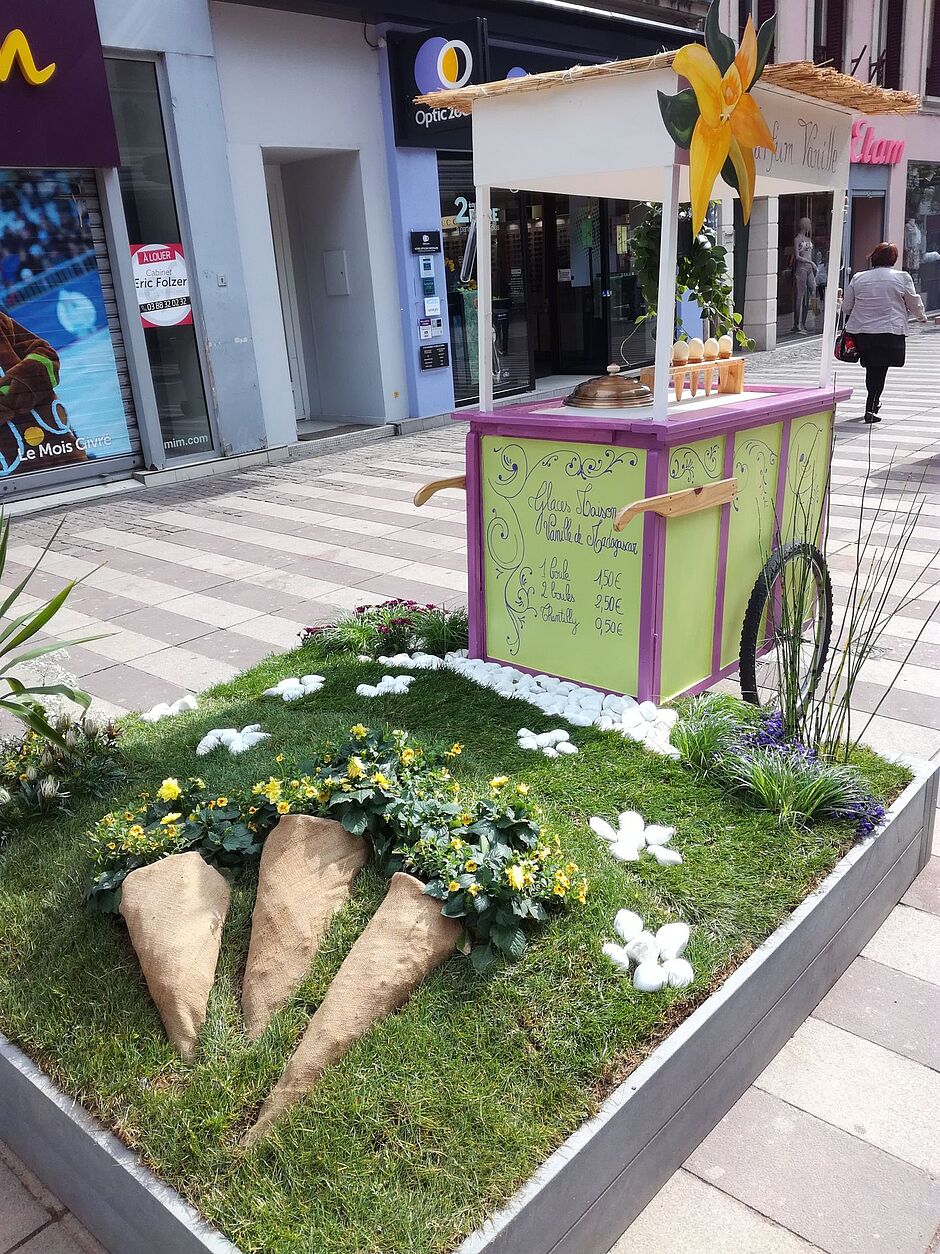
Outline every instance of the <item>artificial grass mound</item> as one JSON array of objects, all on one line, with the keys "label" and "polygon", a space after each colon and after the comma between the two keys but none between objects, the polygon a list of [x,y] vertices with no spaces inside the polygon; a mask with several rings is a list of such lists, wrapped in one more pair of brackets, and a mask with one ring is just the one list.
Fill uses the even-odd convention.
[{"label": "artificial grass mound", "polygon": [[[772,815],[613,734],[578,728],[580,755],[552,761],[519,749],[515,740],[523,708],[448,672],[419,673],[408,695],[365,700],[354,695],[358,682],[376,683],[384,668],[341,658],[315,664],[327,681],[321,693],[294,704],[258,697],[265,687],[311,668],[308,652],[275,658],[201,697],[198,712],[152,725],[128,719],[125,745],[133,776],[112,805],[124,805],[168,776],[195,773],[194,745],[209,728],[261,722],[272,738],[239,758],[221,752],[199,760],[198,772],[222,794],[289,769],[323,736],[341,737],[354,722],[405,728],[419,741],[462,741],[466,747],[453,772],[467,787],[482,788],[495,773],[526,781],[544,809],[543,821],[592,879],[587,904],[559,916],[538,933],[521,961],[480,975],[458,954],[427,979],[400,1013],[378,1025],[249,1154],[237,1148],[343,960],[384,896],[386,884],[368,867],[327,933],[307,979],[261,1038],[251,1043],[244,1032],[238,1002],[254,899],[254,875],[236,878],[215,984],[194,1065],[183,1064],[168,1043],[120,920],[91,913],[80,904],[89,861],[85,832],[109,806],[90,801],[69,817],[23,828],[0,857],[0,1028],[244,1251],[418,1254],[449,1250],[504,1200],[682,1018],[793,909],[854,841],[850,824],[826,824],[801,832],[781,830]],[[635,909],[653,928],[679,917],[690,924],[694,986],[652,995],[639,993],[600,953],[618,908]],[[588,816],[637,808],[648,821],[675,825],[683,865],[617,864],[587,827]],[[858,762],[878,797],[894,796],[909,778],[905,770],[863,753]],[[546,730],[553,722],[525,706],[526,725]]]}]

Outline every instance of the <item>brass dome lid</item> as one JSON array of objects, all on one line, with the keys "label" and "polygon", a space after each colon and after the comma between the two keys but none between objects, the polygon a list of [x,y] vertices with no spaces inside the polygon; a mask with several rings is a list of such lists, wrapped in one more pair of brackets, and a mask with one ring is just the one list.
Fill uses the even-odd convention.
[{"label": "brass dome lid", "polygon": [[610,409],[645,406],[652,403],[652,392],[647,386],[621,373],[621,367],[612,363],[607,369],[607,374],[581,382],[564,401],[566,406],[588,409]]}]

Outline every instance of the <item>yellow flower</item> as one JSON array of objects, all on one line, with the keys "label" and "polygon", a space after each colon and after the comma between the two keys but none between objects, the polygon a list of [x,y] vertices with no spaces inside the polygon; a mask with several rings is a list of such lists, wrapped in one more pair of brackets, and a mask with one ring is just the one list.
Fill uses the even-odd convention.
[{"label": "yellow flower", "polygon": [[280,764],[284,762],[284,757],[283,753],[279,753],[276,757],[275,761]]},{"label": "yellow flower", "polygon": [[[123,816],[126,821],[131,821],[134,817],[134,813],[131,811],[126,811]],[[176,797],[170,796],[171,797],[162,798],[160,799],[167,800],[172,800]]]},{"label": "yellow flower", "polygon": [[586,878],[580,882],[577,892],[577,899],[580,904],[585,904],[588,886]]},{"label": "yellow flower", "polygon": [[565,867],[565,873],[568,877],[574,874],[579,870],[578,865],[572,862],[568,862]]},{"label": "yellow flower", "polygon": [[524,873],[521,867],[517,865],[513,865],[506,869],[506,877],[511,887],[516,890],[521,890],[525,885]]},{"label": "yellow flower", "polygon": [[468,890],[471,896],[475,897],[480,891],[481,886],[475,882],[468,886]]},{"label": "yellow flower", "polygon": [[350,729],[350,734],[357,739],[362,739],[368,735],[368,729],[359,722]]},{"label": "yellow flower", "polygon": [[690,148],[690,187],[693,215],[693,230],[697,234],[704,222],[713,186],[729,155],[737,177],[744,223],[749,221],[756,178],[753,148],[760,147],[775,151],[776,145],[759,106],[749,92],[755,80],[758,60],[757,39],[753,21],[749,18],[735,59],[724,74],[703,45],[685,45],[674,55],[673,66],[675,73],[688,79],[694,92],[700,113],[693,132]]},{"label": "yellow flower", "polygon": [[401,763],[406,766],[410,765],[414,762],[416,754],[412,748],[406,747],[401,751],[400,756]]},{"label": "yellow flower", "polygon": [[498,790],[505,786],[509,781],[508,776],[503,775],[494,777],[488,782],[492,790]]},{"label": "yellow flower", "polygon": [[468,860],[464,865],[464,869],[469,873],[475,872],[478,868],[478,863],[473,860]]},{"label": "yellow flower", "polygon": [[174,776],[164,779],[156,794],[157,798],[162,801],[169,802],[175,800],[181,795],[182,791],[178,781]]},{"label": "yellow flower", "polygon": [[228,798],[223,796],[219,796],[216,800],[216,806],[220,808],[225,808],[228,804]]},{"label": "yellow flower", "polygon": [[161,825],[167,825],[175,822],[181,818],[181,813],[169,813],[160,820]]},{"label": "yellow flower", "polygon": [[461,839],[454,837],[450,842],[450,847],[455,850],[459,850],[463,847],[464,843]]},{"label": "yellow flower", "polygon": [[516,791],[519,795],[523,796],[527,796],[529,792],[529,787],[526,783],[521,783],[517,785]]},{"label": "yellow flower", "polygon": [[455,742],[447,752],[445,756],[448,758],[454,758],[460,755],[463,750],[463,745],[459,742]]},{"label": "yellow flower", "polygon": [[472,814],[468,811],[463,811],[459,816],[459,821],[461,825],[466,826],[470,824],[473,820]]},{"label": "yellow flower", "polygon": [[380,771],[376,771],[370,778],[370,782],[376,786],[388,790],[391,788],[391,784],[388,778]]},{"label": "yellow flower", "polygon": [[276,809],[279,814],[286,814],[290,812],[290,803],[286,801],[282,801],[277,804]]},{"label": "yellow flower", "polygon": [[456,892],[460,890],[460,884],[455,880],[451,880],[448,885],[448,892]]},{"label": "yellow flower", "polygon": [[365,774],[365,769],[360,757],[352,756],[348,765],[346,774],[349,779],[357,779],[362,778]]},{"label": "yellow flower", "polygon": [[199,790],[204,790],[206,786],[205,781],[201,778],[197,777],[192,781],[195,788]]}]

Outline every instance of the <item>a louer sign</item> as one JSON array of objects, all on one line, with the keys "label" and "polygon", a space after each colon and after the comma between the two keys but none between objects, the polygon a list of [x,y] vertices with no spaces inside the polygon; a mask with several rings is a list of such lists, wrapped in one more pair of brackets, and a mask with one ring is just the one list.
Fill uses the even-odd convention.
[{"label": "a louer sign", "polygon": [[118,165],[118,152],[94,0],[4,0],[0,7],[0,167],[92,168]]}]

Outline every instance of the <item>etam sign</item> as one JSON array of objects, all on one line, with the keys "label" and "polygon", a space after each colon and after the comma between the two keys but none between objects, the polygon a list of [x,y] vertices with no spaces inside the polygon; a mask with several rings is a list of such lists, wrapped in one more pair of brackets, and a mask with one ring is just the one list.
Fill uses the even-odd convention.
[{"label": "etam sign", "polygon": [[877,138],[871,125],[861,119],[857,119],[853,125],[851,136],[851,162],[865,164],[896,165],[902,160],[905,149],[905,141],[896,139]]},{"label": "etam sign", "polygon": [[74,169],[117,166],[120,162],[94,0],[0,0],[0,167]]}]

